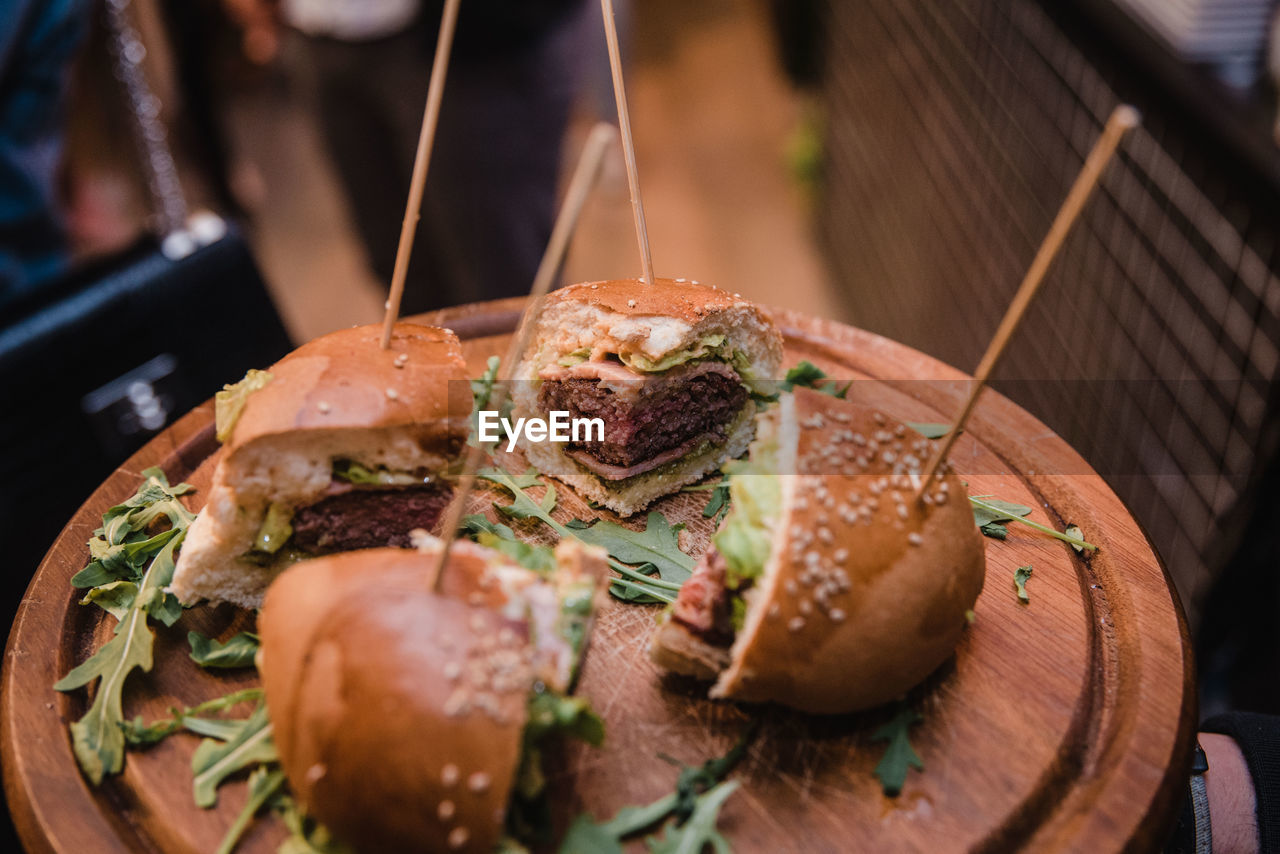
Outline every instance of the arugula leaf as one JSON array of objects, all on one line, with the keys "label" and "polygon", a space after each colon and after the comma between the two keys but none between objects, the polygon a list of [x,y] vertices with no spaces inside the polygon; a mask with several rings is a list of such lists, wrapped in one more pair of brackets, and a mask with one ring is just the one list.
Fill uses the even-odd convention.
[{"label": "arugula leaf", "polygon": [[904,424],[929,439],[938,439],[943,437],[951,431],[951,425],[949,424],[926,422],[914,422],[908,421]]},{"label": "arugula leaf", "polygon": [[[1083,534],[1080,528],[1074,524],[1069,524],[1063,533],[1068,537],[1078,540],[1082,543],[1084,542]],[[1071,548],[1078,554],[1082,554],[1084,549],[1084,545],[1073,542],[1068,542]]]},{"label": "arugula leaf", "polygon": [[294,798],[281,792],[272,802],[273,810],[279,814],[290,835],[278,849],[276,854],[351,854],[351,849],[334,839],[326,828],[304,813]]},{"label": "arugula leaf", "polygon": [[84,773],[97,786],[107,774],[118,773],[122,768],[125,743],[123,729],[122,694],[126,678],[136,667],[148,672],[152,665],[153,634],[147,624],[146,596],[158,592],[171,581],[174,567],[173,554],[185,534],[185,528],[169,540],[147,568],[138,587],[138,592],[117,624],[112,639],[87,660],[75,668],[54,685],[55,690],[66,691],[81,687],[96,679],[100,681],[93,703],[82,718],[71,725],[74,752]]},{"label": "arugula leaf", "polygon": [[624,854],[624,850],[618,838],[609,832],[607,825],[598,824],[586,813],[578,816],[568,830],[560,845],[559,854]]},{"label": "arugula leaf", "polygon": [[791,391],[797,386],[810,388],[837,398],[844,399],[853,382],[848,382],[843,388],[839,388],[836,382],[828,379],[827,374],[811,363],[805,360],[789,370],[778,386],[785,391]]},{"label": "arugula leaf", "polygon": [[257,635],[249,632],[242,632],[234,636],[223,644],[196,631],[189,631],[188,641],[191,648],[190,657],[197,665],[209,668],[234,668],[252,666],[259,647],[259,639]]},{"label": "arugula leaf", "polygon": [[[562,525],[550,515],[550,511],[524,493],[524,483],[537,483],[536,470],[530,469],[520,476],[512,475],[500,468],[482,469],[477,475],[506,489],[513,494],[514,500],[511,505],[497,505],[500,511],[519,518],[536,518],[548,526],[561,538],[572,537],[593,544],[581,535],[587,523],[577,522],[577,527]],[[641,571],[626,565],[611,554],[609,560],[610,566],[624,578],[612,580],[611,589],[638,590],[652,599],[670,603],[674,601],[674,591],[678,591],[680,584],[662,579],[653,579]],[[657,514],[669,528],[664,517]],[[691,574],[692,562],[689,558],[689,568]]]},{"label": "arugula leaf", "polygon": [[[558,524],[549,518],[556,505],[556,491],[553,485],[542,483],[535,468],[531,467],[522,474],[513,475],[500,468],[488,468],[479,470],[476,476],[508,490],[513,495],[514,501],[509,505],[494,504],[500,512],[517,519],[537,518],[556,528]],[[542,500],[537,503],[522,490],[535,486],[545,486],[546,491]]]},{"label": "arugula leaf", "polygon": [[872,741],[887,741],[888,745],[884,755],[875,768],[873,773],[879,778],[885,795],[895,797],[901,792],[910,767],[914,767],[918,770],[924,770],[923,762],[911,745],[909,739],[909,728],[924,718],[914,710],[904,706],[900,709],[892,720],[878,728],[872,735]]},{"label": "arugula leaf", "polygon": [[500,357],[493,355],[487,359],[485,371],[480,378],[470,381],[473,395],[474,407],[477,410],[485,408],[492,394],[493,387],[497,379],[497,375],[500,364]]},{"label": "arugula leaf", "polygon": [[125,618],[137,598],[138,592],[138,585],[131,581],[112,581],[93,588],[80,601],[81,605],[93,603],[98,605],[109,613],[119,621]]},{"label": "arugula leaf", "polygon": [[226,710],[242,702],[261,699],[262,691],[259,687],[241,690],[185,709],[170,708],[170,717],[146,725],[140,715],[132,721],[120,723],[128,744],[139,746],[151,745],[184,728],[202,735],[228,740],[244,725],[244,721],[202,718],[198,716]]},{"label": "arugula leaf", "polygon": [[702,512],[703,517],[715,520],[712,524],[719,525],[730,508],[731,504],[729,489],[729,475],[725,474],[719,482],[715,484],[711,491],[708,501]]},{"label": "arugula leaf", "polygon": [[983,534],[1004,540],[1007,535],[1007,529],[1001,522],[1017,522],[1047,534],[1079,549],[1097,550],[1097,546],[1087,542],[1077,536],[1062,533],[1025,517],[1031,512],[1031,508],[1016,504],[995,499],[990,496],[971,496],[969,500],[973,508],[975,520]]},{"label": "arugula leaf", "polygon": [[248,781],[248,797],[242,810],[223,838],[216,854],[231,854],[258,811],[264,807],[270,799],[283,790],[286,781],[284,773],[277,765],[261,765],[250,774]]},{"label": "arugula leaf", "polygon": [[727,841],[716,829],[719,813],[725,801],[741,785],[738,780],[722,782],[700,797],[696,807],[688,820],[682,825],[672,823],[667,825],[662,836],[653,836],[646,839],[647,848],[654,854],[700,854],[706,845],[710,845],[717,854],[731,850]]},{"label": "arugula leaf", "polygon": [[517,538],[513,530],[509,526],[489,521],[483,514],[472,514],[462,519],[462,528],[470,534],[473,540],[482,545],[503,553],[520,565],[543,574],[553,574],[557,567],[554,550],[546,545],[525,543]]},{"label": "arugula leaf", "polygon": [[229,775],[255,764],[278,760],[266,707],[264,702],[254,712],[235,736],[225,742],[209,739],[204,740],[195,751],[192,760],[194,798],[197,805],[208,809],[217,803],[217,788]]},{"label": "arugula leaf", "polygon": [[1026,565],[1016,569],[1014,573],[1014,583],[1018,599],[1024,603],[1029,603],[1029,596],[1026,588],[1026,584],[1030,578],[1033,570],[1031,565]]},{"label": "arugula leaf", "polygon": [[600,519],[592,523],[574,519],[568,526],[577,538],[587,543],[602,546],[616,560],[634,566],[648,564],[656,569],[663,580],[679,584],[691,577],[694,564],[693,558],[679,549],[678,536],[681,525],[673,526],[658,510],[648,513],[645,531],[637,532],[606,519]]},{"label": "arugula leaf", "polygon": [[610,821],[598,823],[588,814],[580,815],[571,826],[561,844],[558,854],[610,854],[621,851],[621,841],[672,816],[676,820],[668,827],[665,838],[649,837],[648,846],[691,844],[702,839],[696,848],[664,848],[655,850],[700,852],[703,845],[711,844],[719,851],[728,851],[727,842],[713,829],[720,807],[734,788],[725,791],[722,780],[739,762],[759,727],[754,724],[725,756],[708,760],[699,766],[680,766],[676,791],[643,806],[624,806]]}]

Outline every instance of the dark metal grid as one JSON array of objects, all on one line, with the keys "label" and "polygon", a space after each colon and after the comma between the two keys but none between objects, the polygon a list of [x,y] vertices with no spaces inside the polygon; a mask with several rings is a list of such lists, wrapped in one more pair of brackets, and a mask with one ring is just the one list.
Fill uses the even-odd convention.
[{"label": "dark metal grid", "polygon": [[[1280,357],[1280,285],[1275,278],[1275,214],[1252,208],[1179,121],[1141,103],[1147,126],[1132,134],[1066,246],[1001,368],[997,386],[1040,416],[1108,477],[1150,534],[1194,614],[1196,595],[1212,575],[1211,557],[1253,465],[1265,407]],[[828,183],[822,211],[823,241],[859,322],[965,368],[973,367],[1117,97],[1106,76],[1033,0],[964,0],[946,5],[920,0],[869,0],[829,4]]]}]

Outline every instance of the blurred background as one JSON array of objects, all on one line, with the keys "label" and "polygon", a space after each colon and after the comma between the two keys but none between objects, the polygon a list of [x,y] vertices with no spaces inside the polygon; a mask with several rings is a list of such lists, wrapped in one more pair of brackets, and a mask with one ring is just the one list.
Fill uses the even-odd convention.
[{"label": "blurred background", "polygon": [[[1125,499],[1176,582],[1198,650],[1203,714],[1231,707],[1280,713],[1280,463],[1276,376],[1280,355],[1280,153],[1275,125],[1280,39],[1273,0],[859,0],[638,0],[619,6],[638,159],[656,269],[885,334],[971,372],[1110,109],[1124,100],[1140,108],[1146,123],[1126,141],[1018,335],[994,383],[1073,444]],[[440,9],[439,2],[307,0],[16,0],[0,16],[0,391],[5,401],[0,520],[17,592],[78,503],[133,448],[249,366],[268,363],[294,342],[381,317]],[[567,172],[593,122],[615,117],[597,3],[580,0],[466,0],[405,308],[411,311],[526,292]],[[569,282],[639,273],[620,150],[612,153],[585,213],[563,274]]]}]

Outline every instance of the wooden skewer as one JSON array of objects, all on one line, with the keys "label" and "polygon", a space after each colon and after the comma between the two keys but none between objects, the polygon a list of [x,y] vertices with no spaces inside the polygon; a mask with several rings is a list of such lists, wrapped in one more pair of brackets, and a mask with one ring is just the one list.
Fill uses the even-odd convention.
[{"label": "wooden skewer", "polygon": [[1041,285],[1051,264],[1125,134],[1140,124],[1141,116],[1133,106],[1121,105],[1114,109],[1050,228],[1014,298],[975,372],[970,392],[951,428],[927,465],[917,498],[923,496],[942,465],[973,410],[992,373],[1003,355],[1012,336]]},{"label": "wooden skewer", "polygon": [[[580,215],[600,169],[604,153],[617,137],[617,129],[609,123],[600,122],[592,130],[586,142],[534,279],[525,313],[502,361],[486,407],[499,411],[507,395],[507,386],[517,362],[526,348],[541,310],[541,305],[562,264]],[[487,454],[477,438],[476,443],[470,447],[453,497],[446,510],[442,532],[443,545],[436,564],[432,584],[436,592],[440,590],[449,551],[457,536],[468,497],[476,482],[476,473]]]},{"label": "wooden skewer", "polygon": [[612,0],[601,0],[603,20],[611,67],[613,84],[635,225],[642,265],[642,281],[647,285],[655,280],[653,265],[640,189],[633,136],[628,111],[617,30]]},{"label": "wooden skewer", "polygon": [[381,345],[383,349],[389,349],[394,324],[398,318],[430,161],[460,4],[461,0],[446,0],[440,25],[421,131],[416,152],[408,200],[402,226],[388,299],[386,303]]}]

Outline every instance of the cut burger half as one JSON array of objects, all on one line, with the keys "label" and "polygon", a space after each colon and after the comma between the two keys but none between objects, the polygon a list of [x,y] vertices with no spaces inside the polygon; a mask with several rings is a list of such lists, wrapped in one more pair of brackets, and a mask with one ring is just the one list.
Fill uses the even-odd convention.
[{"label": "cut burger half", "polygon": [[538,841],[546,797],[541,755],[555,735],[573,735],[597,744],[604,732],[584,700],[568,696],[601,592],[605,566],[603,551],[566,540],[555,551],[557,570],[547,577],[516,565],[496,551],[463,541],[453,544],[439,593],[431,585],[441,542],[424,536],[419,551],[377,549],[320,557],[281,575],[269,588],[259,620],[261,676],[277,749],[291,789],[306,813],[358,851],[518,851]]},{"label": "cut burger half", "polygon": [[472,402],[465,364],[456,336],[444,329],[401,323],[395,326],[389,350],[380,348],[381,326],[372,325],[337,331],[302,346],[265,371],[255,371],[217,396],[217,436],[224,444],[205,506],[190,529],[180,551],[171,589],[186,603],[207,598],[255,608],[272,577],[300,558],[341,551],[381,546],[409,547],[411,530],[433,528],[453,493],[443,473],[457,458],[466,440]]},{"label": "cut burger half", "polygon": [[713,682],[711,697],[757,702],[775,702],[810,713],[837,714],[871,707],[895,698],[926,677],[951,655],[967,624],[965,615],[982,589],[985,571],[984,547],[962,483],[952,472],[934,480],[920,502],[921,470],[932,444],[910,428],[866,407],[806,389],[797,389],[761,418],[748,462],[734,464],[730,485],[731,510],[651,641],[651,659],[667,670]]},{"label": "cut burger half", "polygon": [[604,429],[566,443],[522,441],[522,449],[535,467],[568,484],[584,496],[623,515],[632,514],[744,453],[754,432],[755,394],[772,392],[770,380],[776,379],[782,351],[781,337],[771,320],[756,306],[722,290],[705,285],[661,279],[647,285],[635,279],[576,284],[549,295],[538,321],[527,357],[517,369],[514,396],[517,417],[547,417],[553,411],[567,412],[572,419],[599,419]]}]

